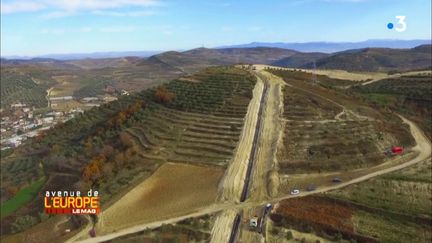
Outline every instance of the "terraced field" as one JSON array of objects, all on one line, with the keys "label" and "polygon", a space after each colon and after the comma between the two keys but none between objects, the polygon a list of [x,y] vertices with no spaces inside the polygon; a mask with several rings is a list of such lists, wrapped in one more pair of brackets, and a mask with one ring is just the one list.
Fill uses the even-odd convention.
[{"label": "terraced field", "polygon": [[285,107],[283,116],[285,120],[285,138],[283,143],[284,149],[280,151],[280,168],[282,173],[295,172],[308,172],[335,171],[343,169],[349,169],[360,168],[381,163],[385,158],[382,152],[385,148],[390,146],[396,140],[390,137],[386,139],[379,129],[380,123],[376,121],[357,117],[351,113],[344,110],[341,105],[326,99],[322,97],[289,87],[285,87],[284,95]]},{"label": "terraced field", "polygon": [[330,101],[319,96],[313,95],[305,91],[296,89],[292,87],[287,86],[284,90],[284,111],[283,118],[294,121],[301,121],[329,119],[332,119],[343,110],[340,106]]},{"label": "terraced field", "polygon": [[382,107],[396,111],[419,124],[429,137],[430,139],[432,136],[432,109],[431,111],[432,98],[431,94],[432,90],[432,77],[430,72],[426,71],[424,72],[419,72],[415,74],[403,75],[399,77],[380,80],[366,85],[357,85],[352,87],[352,91],[356,92],[361,97],[370,102],[374,107]]},{"label": "terraced field", "polygon": [[143,120],[127,130],[142,148],[142,157],[153,160],[188,163],[194,163],[213,164],[225,166],[231,157],[238,141],[243,124],[243,118],[246,113],[255,79],[250,76],[239,75],[229,69],[216,79],[212,74],[212,70],[194,77],[200,82],[192,82],[181,80],[174,81],[166,85],[167,89],[172,91],[176,96],[173,102],[165,106],[158,104],[151,104],[143,116]]},{"label": "terraced field", "polygon": [[177,162],[190,163],[202,163],[215,164],[224,166],[232,155],[239,137],[242,126],[242,119],[235,117],[219,117],[197,113],[185,112],[163,107],[159,107],[149,113],[146,120],[128,129],[129,134],[131,134],[135,140],[143,149],[142,157],[153,160]]},{"label": "terraced field", "polygon": [[[284,130],[283,148],[279,149],[278,156],[280,170],[282,174],[304,173],[311,172],[317,173],[338,171],[342,170],[364,168],[382,163],[386,158],[383,151],[392,146],[408,146],[412,144],[407,127],[403,126],[398,118],[389,114],[373,111],[368,106],[345,95],[320,85],[311,83],[307,80],[301,81],[302,72],[275,70],[268,70],[283,78],[287,84],[284,88],[284,112],[282,116],[285,125]],[[327,81],[338,82],[338,80],[332,80],[327,77]]]}]

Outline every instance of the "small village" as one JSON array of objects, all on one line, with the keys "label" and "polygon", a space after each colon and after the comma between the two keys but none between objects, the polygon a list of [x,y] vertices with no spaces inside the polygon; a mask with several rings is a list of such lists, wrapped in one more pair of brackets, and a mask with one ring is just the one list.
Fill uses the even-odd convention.
[{"label": "small village", "polygon": [[[0,109],[1,121],[1,128],[0,132],[1,136],[1,151],[17,147],[22,144],[29,138],[36,137],[42,132],[48,130],[57,124],[65,122],[73,118],[78,114],[82,113],[87,110],[115,100],[118,98],[114,96],[108,96],[86,97],[79,99],[77,99],[71,96],[67,96],[63,97],[49,97],[49,101],[48,108],[37,108],[28,104],[19,102],[12,104],[8,107]],[[57,109],[57,107],[70,101],[74,101],[78,104],[67,109]],[[129,95],[125,90],[121,95]]]}]

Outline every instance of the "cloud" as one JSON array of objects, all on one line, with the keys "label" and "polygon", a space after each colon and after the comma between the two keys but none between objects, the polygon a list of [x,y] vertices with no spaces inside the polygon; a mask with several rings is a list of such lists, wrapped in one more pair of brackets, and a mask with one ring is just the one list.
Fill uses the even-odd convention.
[{"label": "cloud", "polygon": [[72,11],[85,10],[94,10],[113,9],[127,7],[146,7],[160,5],[159,1],[153,0],[94,0],[49,0],[48,3],[52,6],[60,9]]},{"label": "cloud", "polygon": [[72,16],[76,14],[75,12],[65,11],[54,11],[41,15],[40,17],[44,19],[51,19],[67,17]]},{"label": "cloud", "polygon": [[46,34],[57,35],[63,34],[67,31],[64,29],[43,29],[39,32],[42,34]]},{"label": "cloud", "polygon": [[94,10],[96,11],[92,11],[91,14],[104,16],[123,17],[140,17],[156,15],[158,13],[154,11],[136,11],[126,12],[114,11],[98,10]]},{"label": "cloud", "polygon": [[251,32],[256,32],[261,31],[264,29],[260,26],[250,26],[252,27],[248,27],[247,30]]},{"label": "cloud", "polygon": [[29,1],[12,0],[8,1],[1,1],[1,14],[9,14],[23,12],[36,12],[42,10],[48,10],[52,12],[62,12],[73,13],[87,11],[105,10],[125,8],[134,7],[145,8],[143,7],[161,6],[160,0],[41,0]]},{"label": "cloud", "polygon": [[355,3],[366,2],[370,0],[321,0],[325,2],[331,2],[329,3],[336,2],[334,3],[339,2],[348,2]]},{"label": "cloud", "polygon": [[101,32],[110,33],[127,32],[132,32],[136,30],[138,28],[134,26],[109,26],[107,27],[103,27],[98,30]]},{"label": "cloud", "polygon": [[206,2],[208,6],[217,7],[229,7],[233,6],[233,3],[229,2]]},{"label": "cloud", "polygon": [[41,10],[45,8],[45,5],[42,4],[37,2],[23,1],[5,2],[5,4],[2,0],[1,5],[1,14],[9,14],[19,12],[32,12]]},{"label": "cloud", "polygon": [[136,27],[132,26],[121,27],[119,26],[112,26],[102,27],[98,29],[90,26],[82,26],[84,27],[72,28],[45,28],[40,30],[39,33],[42,34],[58,35],[68,33],[89,33],[94,31],[107,32],[128,32],[132,31],[136,29]]},{"label": "cloud", "polygon": [[78,30],[81,32],[88,32],[86,33],[91,32],[93,31],[93,28],[89,27],[83,27]]},{"label": "cloud", "polygon": [[230,32],[234,31],[234,28],[231,26],[223,26],[222,28],[221,26],[221,31],[226,32]]},{"label": "cloud", "polygon": [[165,25],[154,25],[150,26],[143,26],[139,29],[141,29],[145,31],[149,31],[159,33],[164,35],[169,36],[173,35],[179,32],[179,30],[183,30],[182,31],[191,29],[191,27],[189,26],[183,25],[179,26]]},{"label": "cloud", "polygon": [[13,41],[20,41],[24,40],[24,37],[20,35],[7,34],[3,34],[2,32],[1,38],[2,40]]}]

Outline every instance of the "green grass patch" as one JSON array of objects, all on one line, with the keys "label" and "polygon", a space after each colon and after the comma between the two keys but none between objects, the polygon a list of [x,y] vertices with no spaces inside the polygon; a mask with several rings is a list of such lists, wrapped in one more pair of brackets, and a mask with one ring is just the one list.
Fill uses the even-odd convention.
[{"label": "green grass patch", "polygon": [[365,182],[349,186],[343,189],[330,192],[330,195],[347,200],[350,200],[365,205],[376,208],[380,208],[388,211],[411,215],[426,215],[432,218],[432,213],[430,209],[432,208],[432,202],[430,199],[430,192],[432,188],[431,180],[432,176],[432,163],[429,161],[425,161],[400,171],[393,172],[370,180]]},{"label": "green grass patch", "polygon": [[390,94],[369,93],[368,93],[364,94],[362,94],[366,99],[370,101],[378,104],[381,106],[390,106],[396,104],[397,100],[397,96]]},{"label": "green grass patch", "polygon": [[2,218],[9,215],[27,203],[31,201],[42,187],[45,181],[45,177],[41,178],[30,185],[18,191],[16,195],[1,205],[1,218]]},{"label": "green grass patch", "polygon": [[365,235],[372,236],[378,238],[382,242],[431,242],[431,235],[430,228],[426,226],[419,225],[411,222],[407,222],[399,221],[374,214],[372,214],[362,211],[356,211],[353,216],[353,220],[355,227],[355,231],[360,234]]}]

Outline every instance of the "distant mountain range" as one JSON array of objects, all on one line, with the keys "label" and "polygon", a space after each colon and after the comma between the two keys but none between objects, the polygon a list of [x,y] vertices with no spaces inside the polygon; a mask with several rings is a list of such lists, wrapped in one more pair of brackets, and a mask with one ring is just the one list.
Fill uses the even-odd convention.
[{"label": "distant mountain range", "polygon": [[270,64],[282,58],[288,57],[298,53],[297,51],[278,48],[259,47],[255,48],[231,48],[219,49],[199,48],[181,52],[177,52],[173,51],[161,53],[153,56],[145,60],[145,64],[149,61],[154,61],[162,63],[171,67],[175,67],[183,72],[188,73],[194,72],[204,67],[219,65],[227,65],[239,63],[253,63]]},{"label": "distant mountain range", "polygon": [[116,58],[132,56],[139,57],[148,57],[162,52],[164,51],[128,51],[124,52],[105,52],[83,53],[60,54],[51,54],[36,56],[5,56],[1,58],[10,59],[16,59],[27,60],[37,58],[55,59],[60,60],[76,60],[90,58],[94,59],[111,58]]},{"label": "distant mountain range", "polygon": [[145,72],[162,74],[169,73],[175,76],[182,74],[190,74],[208,66],[227,65],[242,63],[265,64],[284,67],[328,69],[339,69],[351,71],[401,71],[430,68],[432,60],[432,53],[431,44],[408,48],[369,48],[352,49],[331,54],[319,52],[301,52],[289,49],[269,47],[237,48],[219,48],[215,49],[199,48],[181,52],[175,51],[169,51],[146,57],[131,57],[90,59],[60,60],[49,58],[36,58],[28,60],[6,59],[1,60],[1,65],[24,65],[35,64],[63,69],[83,69],[88,70],[92,69],[115,68],[137,69],[140,73]]},{"label": "distant mountain range", "polygon": [[409,70],[430,68],[432,61],[432,46],[430,45],[422,45],[412,48],[401,49],[389,48],[365,48],[348,50],[331,54],[316,52],[301,52],[293,50],[266,47],[244,48],[234,48],[214,49],[200,48],[182,52],[167,52],[155,55],[145,60],[146,65],[150,61],[156,61],[170,67],[174,67],[179,70],[185,73],[190,73],[198,70],[204,67],[214,65],[225,65],[241,63],[267,64],[284,67],[328,69],[340,69],[350,71],[405,71]]},{"label": "distant mountain range", "polygon": [[[164,52],[148,57],[88,58],[72,60],[60,60],[49,58],[35,58],[27,60],[1,58],[2,78],[0,79],[2,90],[2,105],[20,98],[16,97],[36,97],[32,104],[38,104],[44,106],[45,96],[47,87],[34,81],[49,83],[56,82],[54,77],[67,77],[80,84],[73,93],[74,95],[91,94],[103,94],[107,85],[117,90],[139,91],[182,76],[193,74],[202,69],[211,66],[239,64],[266,64],[283,67],[329,69],[338,69],[350,71],[376,71],[387,72],[431,69],[432,63],[432,45],[428,44],[406,49],[382,48],[364,48],[348,50],[331,54],[318,52],[302,52],[280,48],[266,47],[213,49],[199,48],[181,52],[175,51]],[[36,92],[37,96],[29,95]]]},{"label": "distant mountain range", "polygon": [[370,48],[412,48],[420,45],[427,44],[431,44],[431,40],[403,40],[381,39],[376,40],[368,40],[360,42],[317,42],[295,43],[271,42],[253,42],[248,44],[232,45],[220,47],[221,48],[243,48],[266,47],[272,47],[279,48],[290,49],[302,52],[316,52],[331,53],[343,51],[351,49]]},{"label": "distant mountain range", "polygon": [[[375,48],[364,48],[345,51],[322,57],[311,62],[298,66],[304,68],[313,68],[316,66],[317,69],[340,69],[350,71],[389,71],[393,70],[402,71],[431,68],[432,66],[432,45],[423,45],[408,49]],[[277,65],[279,63],[273,63]]]},{"label": "distant mountain range", "polygon": [[[316,42],[294,43],[272,42],[254,42],[247,44],[234,45],[212,48],[213,49],[229,49],[233,50],[241,48],[249,48],[264,47],[286,49],[302,52],[314,52],[331,53],[343,51],[351,49],[370,48],[411,48],[425,44],[431,44],[431,40],[398,40],[383,39],[379,40],[370,40],[359,42]],[[36,58],[48,58],[60,60],[76,60],[90,58],[94,59],[128,57],[130,56],[139,57],[148,57],[164,52],[162,51],[127,51],[125,52],[105,52],[83,53],[61,54],[52,54],[37,56],[2,56],[2,58],[13,59],[19,59],[26,60]]]}]

